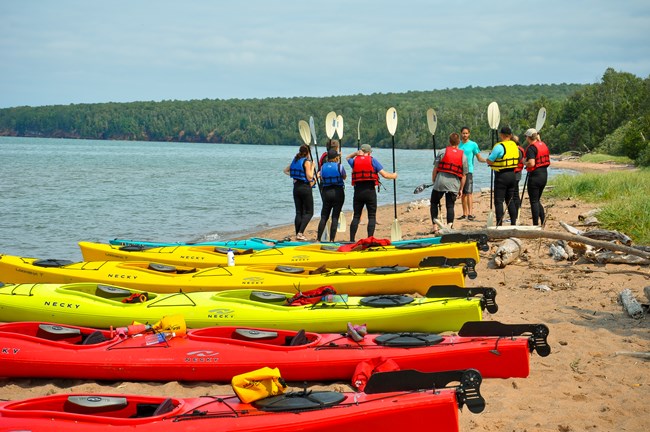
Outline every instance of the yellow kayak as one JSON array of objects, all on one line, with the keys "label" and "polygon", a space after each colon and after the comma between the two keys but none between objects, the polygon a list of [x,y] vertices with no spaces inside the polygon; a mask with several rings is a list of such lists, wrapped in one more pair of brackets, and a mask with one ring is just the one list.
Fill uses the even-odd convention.
[{"label": "yellow kayak", "polygon": [[[325,265],[332,268],[343,267],[362,267],[393,266],[419,267],[425,258],[434,257],[453,259],[473,260],[474,265],[480,260],[476,242],[425,245],[413,244],[402,246],[377,246],[358,251],[339,252],[336,247],[318,244],[292,247],[274,248],[259,251],[234,249],[236,265],[248,266],[266,264],[302,265],[316,266]],[[146,261],[203,268],[227,265],[227,249],[211,246],[193,246],[181,245],[149,248],[134,246],[123,246],[81,241],[79,245],[84,261]]]},{"label": "yellow kayak", "polygon": [[352,295],[397,294],[416,294],[427,295],[438,286],[465,286],[463,267],[430,267],[416,268],[400,267],[342,268],[328,270],[324,268],[271,265],[216,267],[201,269],[138,261],[93,261],[73,263],[59,260],[44,260],[0,254],[0,274],[4,283],[60,283],[95,282],[110,284],[116,283],[122,286],[159,293],[209,291],[219,291],[233,289],[252,288],[293,293],[310,290],[327,285],[332,286],[337,292]]},{"label": "yellow kayak", "polygon": [[493,288],[456,288],[458,298],[416,298],[400,295],[365,297],[334,296],[331,302],[320,301],[315,304],[292,306],[286,304],[291,295],[268,291],[246,290],[165,294],[146,293],[142,291],[94,283],[71,284],[25,284],[0,286],[0,315],[3,321],[44,321],[64,324],[105,328],[130,325],[134,320],[141,323],[156,323],[164,316],[182,314],[188,326],[192,328],[215,326],[240,326],[314,331],[319,332],[345,332],[347,323],[366,323],[369,332],[395,332],[406,331],[429,332],[456,331],[466,322],[481,320],[483,307],[496,296]]}]

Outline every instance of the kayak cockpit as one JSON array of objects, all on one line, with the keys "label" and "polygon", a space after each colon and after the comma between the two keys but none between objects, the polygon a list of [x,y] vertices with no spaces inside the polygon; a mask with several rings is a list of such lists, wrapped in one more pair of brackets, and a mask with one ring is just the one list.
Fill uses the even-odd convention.
[{"label": "kayak cockpit", "polygon": [[189,339],[208,342],[215,339],[229,343],[248,345],[264,345],[264,348],[301,346],[301,347],[318,345],[321,339],[320,335],[316,333],[306,332],[303,330],[298,331],[286,330],[225,327],[212,327],[192,330],[188,335]]}]

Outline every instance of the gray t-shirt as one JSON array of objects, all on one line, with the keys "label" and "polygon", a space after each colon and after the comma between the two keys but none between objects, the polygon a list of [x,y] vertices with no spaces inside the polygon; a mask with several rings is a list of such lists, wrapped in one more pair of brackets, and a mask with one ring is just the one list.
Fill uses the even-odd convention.
[{"label": "gray t-shirt", "polygon": [[[435,180],[433,185],[433,189],[440,192],[447,192],[458,193],[460,188],[461,178],[453,174],[444,172],[438,172]],[[463,174],[467,175],[468,171],[468,163],[467,159],[464,154],[462,160],[463,170]],[[435,159],[434,164],[434,170],[436,169],[440,160],[444,154],[444,151]]]}]

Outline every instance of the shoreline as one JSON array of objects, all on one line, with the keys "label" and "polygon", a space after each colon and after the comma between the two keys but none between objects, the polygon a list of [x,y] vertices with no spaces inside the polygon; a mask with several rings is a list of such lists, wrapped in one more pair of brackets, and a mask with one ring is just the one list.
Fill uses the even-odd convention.
[{"label": "shoreline", "polygon": [[[482,380],[481,393],[487,402],[485,412],[473,415],[466,410],[459,412],[460,431],[500,432],[505,431],[565,432],[618,430],[632,432],[647,430],[647,397],[650,381],[649,361],[618,353],[647,352],[650,345],[650,320],[629,318],[617,300],[622,288],[630,288],[637,299],[646,302],[642,287],[650,285],[650,272],[647,266],[616,264],[596,264],[580,260],[573,262],[552,260],[548,252],[553,241],[546,239],[524,240],[521,258],[504,268],[495,268],[493,260],[498,243],[490,242],[491,250],[480,253],[481,259],[476,267],[478,278],[465,280],[468,287],[486,286],[497,289],[498,313],[484,313],[483,319],[511,324],[544,323],[550,328],[548,340],[551,350],[549,357],[540,357],[534,353],[530,356],[530,374],[527,378]],[[185,397],[231,394],[232,390],[229,384],[202,382],[106,382],[52,379],[5,379],[0,381],[0,398],[17,400],[57,393],[117,393]],[[561,231],[560,221],[584,229],[578,216],[598,206],[567,198],[541,198],[548,214],[546,230]],[[432,227],[428,205],[400,204],[398,215],[404,238],[429,235]],[[472,229],[485,227],[490,194],[476,192],[474,196],[476,221],[454,221],[455,229]],[[390,227],[394,217],[392,204],[379,208],[376,238],[390,238]],[[351,391],[349,382],[308,383],[311,390]],[[293,233],[293,225],[260,231],[254,235],[276,238]],[[522,207],[522,224],[530,224],[530,210],[526,197]],[[316,236],[317,222],[315,217],[309,225],[310,239]],[[292,390],[302,390],[303,383],[290,383]],[[362,239],[366,225],[361,225],[356,239]],[[345,212],[349,223],[352,214]]]}]

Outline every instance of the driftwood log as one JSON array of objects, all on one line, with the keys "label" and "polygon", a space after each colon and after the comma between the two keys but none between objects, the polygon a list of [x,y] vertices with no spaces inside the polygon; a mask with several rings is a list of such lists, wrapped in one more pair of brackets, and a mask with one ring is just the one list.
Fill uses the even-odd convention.
[{"label": "driftwood log", "polygon": [[644,314],[643,309],[641,305],[636,299],[634,295],[631,290],[628,288],[622,291],[619,295],[620,300],[625,310],[631,317],[635,319],[639,319],[643,318]]},{"label": "driftwood log", "polygon": [[592,239],[584,236],[552,231],[540,230],[531,226],[531,230],[521,229],[486,229],[471,231],[461,231],[466,234],[480,234],[487,235],[489,240],[499,240],[513,237],[531,239],[537,239],[542,238],[555,239],[586,244],[597,248],[611,250],[620,252],[650,260],[650,253],[636,248],[609,242]]},{"label": "driftwood log", "polygon": [[596,229],[588,231],[583,231],[569,225],[564,222],[560,222],[560,225],[571,234],[578,235],[586,237],[597,240],[610,241],[617,241],[625,245],[630,246],[632,243],[632,239],[628,236],[624,234],[617,231],[613,230]]},{"label": "driftwood log", "polygon": [[645,295],[648,299],[650,302],[650,286],[646,286],[645,288],[644,286],[644,293]]},{"label": "driftwood log", "polygon": [[495,254],[494,261],[495,265],[499,268],[503,268],[514,261],[523,253],[524,247],[523,243],[520,239],[516,238],[508,238],[501,243],[498,248]]}]

